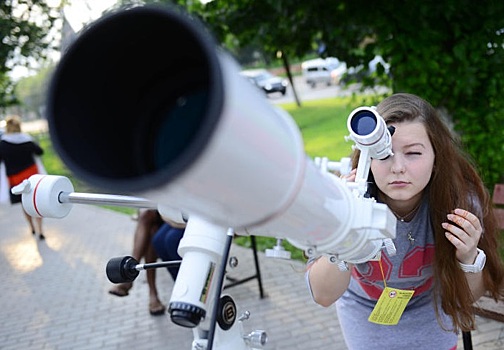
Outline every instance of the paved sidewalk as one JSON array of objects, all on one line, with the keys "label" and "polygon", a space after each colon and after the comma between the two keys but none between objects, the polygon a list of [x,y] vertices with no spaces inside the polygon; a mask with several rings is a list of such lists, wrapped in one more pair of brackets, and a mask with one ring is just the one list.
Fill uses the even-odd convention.
[{"label": "paved sidewalk", "polygon": [[[0,349],[70,349],[74,350],[95,349],[156,349],[191,350],[192,331],[172,324],[168,317],[152,317],[148,312],[148,291],[144,272],[139,275],[129,296],[120,298],[107,294],[111,284],[106,278],[105,267],[109,258],[130,254],[135,223],[126,215],[88,205],[75,205],[69,216],[63,219],[48,219],[44,221],[46,240],[42,241],[33,238],[26,225],[19,206],[0,205],[0,279],[1,283],[0,314]],[[249,310],[252,318],[244,323],[245,332],[264,328],[270,338],[266,349],[298,350],[319,349],[346,349],[334,309],[319,307],[310,300],[304,281],[304,267],[302,263],[271,260],[260,254],[260,261],[266,298],[260,300],[256,279],[227,290],[235,299],[240,311]],[[504,324],[478,317],[478,330],[472,334],[475,349],[504,349]],[[230,272],[231,276],[242,277],[253,273],[253,255],[249,249],[233,246],[231,255],[238,256],[240,267]],[[158,286],[163,302],[168,303],[173,283],[166,270],[158,270]],[[460,340],[459,349],[463,348]]]}]

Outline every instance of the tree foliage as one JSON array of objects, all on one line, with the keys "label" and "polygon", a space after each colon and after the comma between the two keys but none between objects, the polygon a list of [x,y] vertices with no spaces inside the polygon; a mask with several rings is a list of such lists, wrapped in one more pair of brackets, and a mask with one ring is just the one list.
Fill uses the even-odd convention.
[{"label": "tree foliage", "polygon": [[0,36],[1,40],[0,51],[0,107],[4,107],[17,102],[13,94],[14,90],[13,83],[8,74],[12,69],[14,64],[21,65],[30,66],[31,62],[40,61],[46,57],[47,49],[53,46],[52,38],[48,35],[59,17],[59,13],[56,9],[49,6],[45,0],[4,0],[0,2]]},{"label": "tree foliage", "polygon": [[20,79],[17,83],[15,89],[15,95],[21,102],[20,108],[23,116],[30,115],[36,118],[45,118],[44,112],[45,102],[49,80],[55,67],[52,65],[43,68],[38,71],[36,75],[35,75]]},{"label": "tree foliage", "polygon": [[[320,0],[304,1],[282,0],[230,0],[209,2],[201,16],[221,41],[229,33],[233,33],[243,45],[258,39],[263,43],[264,49],[272,54],[279,50],[297,58],[324,45],[326,49],[322,54],[338,57],[350,66],[366,64],[376,55],[381,55],[390,65],[390,84],[394,92],[409,92],[424,97],[452,120],[466,148],[476,161],[488,186],[503,180],[504,158],[504,36],[504,2],[499,0],[487,0],[476,2],[469,0],[428,0],[424,1],[408,0],[340,0],[336,1]],[[381,67],[381,82],[388,82],[383,67]]]}]

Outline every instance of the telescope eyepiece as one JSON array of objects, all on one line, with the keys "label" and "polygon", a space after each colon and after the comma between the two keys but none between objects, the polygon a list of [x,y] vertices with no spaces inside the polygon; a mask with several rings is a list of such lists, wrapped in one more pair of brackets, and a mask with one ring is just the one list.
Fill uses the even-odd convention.
[{"label": "telescope eyepiece", "polygon": [[351,118],[351,130],[356,134],[361,136],[365,136],[371,134],[375,129],[377,125],[377,119],[374,113],[368,110],[361,110],[354,114],[353,118]]}]

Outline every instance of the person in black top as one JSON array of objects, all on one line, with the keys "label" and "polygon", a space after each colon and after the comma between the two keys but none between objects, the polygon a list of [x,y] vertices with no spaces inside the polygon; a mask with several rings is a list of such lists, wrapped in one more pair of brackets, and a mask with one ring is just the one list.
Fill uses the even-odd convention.
[{"label": "person in black top", "polygon": [[[21,195],[13,194],[10,190],[32,175],[45,172],[41,163],[38,157],[43,154],[43,149],[27,134],[21,132],[21,119],[17,116],[8,116],[6,119],[6,132],[1,136],[0,143],[0,202],[7,202],[8,198],[11,204],[21,203]],[[30,227],[33,235],[39,235],[39,239],[44,239],[42,228],[42,219],[32,217],[25,212],[23,207],[23,212]]]}]

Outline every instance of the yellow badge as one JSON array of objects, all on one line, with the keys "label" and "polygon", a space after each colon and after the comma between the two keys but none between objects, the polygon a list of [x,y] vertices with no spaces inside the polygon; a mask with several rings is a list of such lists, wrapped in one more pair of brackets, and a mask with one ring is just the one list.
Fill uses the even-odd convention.
[{"label": "yellow badge", "polygon": [[376,305],[368,319],[368,321],[378,324],[385,325],[397,325],[409,301],[415,292],[412,290],[403,290],[385,287]]}]

